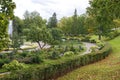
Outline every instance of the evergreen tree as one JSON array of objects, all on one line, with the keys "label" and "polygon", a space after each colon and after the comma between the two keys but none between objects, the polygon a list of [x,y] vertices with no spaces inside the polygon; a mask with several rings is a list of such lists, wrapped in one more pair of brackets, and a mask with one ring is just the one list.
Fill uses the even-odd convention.
[{"label": "evergreen tree", "polygon": [[12,40],[12,45],[14,49],[14,52],[16,52],[19,47],[20,49],[20,45],[23,44],[23,36],[22,38],[23,32],[23,28],[22,30],[23,25],[23,21],[18,17],[14,17],[13,22],[13,30],[11,38]]},{"label": "evergreen tree", "polygon": [[79,35],[79,29],[78,31],[79,28],[78,23],[78,19],[77,10],[75,9],[73,17],[73,23],[71,29],[71,34],[72,36],[76,36]]},{"label": "evergreen tree", "polygon": [[50,28],[54,28],[57,27],[57,19],[55,11],[52,16],[52,17],[49,18],[48,25],[46,25]]}]

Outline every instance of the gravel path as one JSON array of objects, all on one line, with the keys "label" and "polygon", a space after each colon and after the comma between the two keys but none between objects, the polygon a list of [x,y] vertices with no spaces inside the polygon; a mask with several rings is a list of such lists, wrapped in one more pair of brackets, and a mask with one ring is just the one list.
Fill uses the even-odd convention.
[{"label": "gravel path", "polygon": [[[80,55],[82,55],[86,54],[91,53],[91,49],[89,48],[94,47],[97,45],[93,43],[83,42],[84,46],[85,44],[86,50],[83,54]],[[39,49],[39,47],[38,45],[35,49],[30,49],[25,51],[34,51]],[[13,51],[3,51],[1,52],[0,53],[11,53]],[[43,48],[49,48],[51,46],[47,45]],[[22,50],[18,50],[18,52],[22,52]],[[23,45],[23,47],[24,47],[24,46]]]},{"label": "gravel path", "polygon": [[84,46],[85,44],[86,50],[83,54],[80,55],[84,55],[90,53],[91,53],[91,47],[96,47],[96,44],[93,43],[83,42]]},{"label": "gravel path", "polygon": [[[35,51],[40,49],[37,43],[34,43],[30,44],[29,42],[29,45],[26,45],[26,44],[21,46],[21,49],[23,49],[23,50],[18,50],[18,52],[22,53],[24,49],[24,48],[30,47],[30,45],[33,45],[31,44],[36,45],[36,48],[24,50],[26,51]],[[11,53],[12,51],[13,50],[9,51],[1,51],[0,54],[7,53]],[[51,46],[46,44],[47,45],[43,47],[45,48],[49,48]],[[43,45],[42,41],[41,44],[42,45]]]}]

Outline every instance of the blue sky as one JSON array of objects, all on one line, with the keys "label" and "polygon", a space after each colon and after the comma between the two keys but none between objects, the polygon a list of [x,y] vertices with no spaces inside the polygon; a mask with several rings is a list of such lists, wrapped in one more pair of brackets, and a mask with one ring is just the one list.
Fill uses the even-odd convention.
[{"label": "blue sky", "polygon": [[16,8],[14,11],[15,15],[21,17],[19,18],[23,18],[23,15],[26,10],[31,11],[29,12],[36,11],[40,13],[40,17],[41,16],[46,19],[47,19],[52,16],[52,15],[55,11],[57,15],[58,20],[59,19],[65,16],[69,16],[73,15],[74,11],[75,7],[76,8],[79,15],[84,13],[86,12],[86,8],[89,6],[88,2],[89,4],[89,0],[13,0],[16,4],[17,7]]}]

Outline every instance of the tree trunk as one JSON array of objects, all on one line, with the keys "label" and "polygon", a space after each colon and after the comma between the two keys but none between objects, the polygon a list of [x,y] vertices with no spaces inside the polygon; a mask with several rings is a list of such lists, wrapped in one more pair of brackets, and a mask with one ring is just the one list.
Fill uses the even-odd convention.
[{"label": "tree trunk", "polygon": [[44,46],[46,46],[46,44],[45,42],[42,46],[39,41],[37,42],[41,50],[42,48],[43,50]]},{"label": "tree trunk", "polygon": [[46,43],[43,43],[45,44],[41,47],[44,48],[45,45],[46,47]]},{"label": "tree trunk", "polygon": [[101,34],[97,35],[99,36],[98,39],[101,40],[101,36],[102,38]]},{"label": "tree trunk", "polygon": [[39,41],[37,42],[41,50],[42,48],[40,42]]}]

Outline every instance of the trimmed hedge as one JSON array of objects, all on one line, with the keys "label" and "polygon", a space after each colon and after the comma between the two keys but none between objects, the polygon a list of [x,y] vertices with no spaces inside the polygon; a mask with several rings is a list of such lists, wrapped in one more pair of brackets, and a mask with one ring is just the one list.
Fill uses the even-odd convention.
[{"label": "trimmed hedge", "polygon": [[72,70],[85,65],[96,62],[103,59],[108,56],[111,50],[111,48],[109,44],[105,44],[104,48],[98,52],[97,53],[93,53],[80,56],[75,56],[67,57],[63,59],[59,59],[52,62],[48,64],[46,64],[43,66],[32,68],[26,69],[20,71],[16,71],[16,72],[9,74],[11,75],[5,76],[6,77],[0,79],[1,80],[49,80],[56,79],[56,78],[65,74],[68,72],[70,72]]}]

